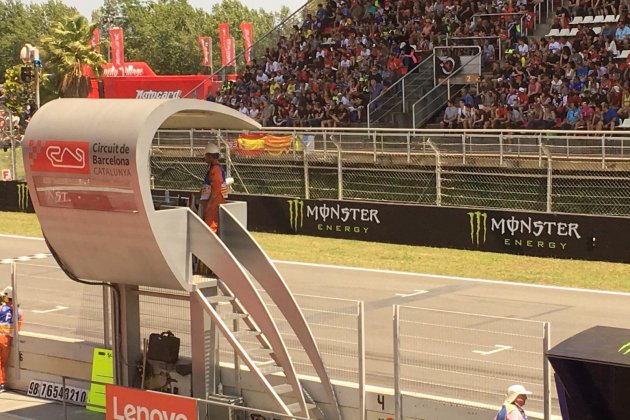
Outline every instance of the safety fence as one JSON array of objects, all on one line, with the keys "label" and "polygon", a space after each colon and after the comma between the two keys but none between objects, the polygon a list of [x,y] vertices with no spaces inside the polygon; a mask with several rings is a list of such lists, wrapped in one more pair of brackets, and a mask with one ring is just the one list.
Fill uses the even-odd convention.
[{"label": "safety fence", "polygon": [[[498,407],[505,396],[505,388],[514,383],[521,383],[535,394],[528,400],[528,412],[539,418],[550,418],[552,403],[550,396],[552,385],[544,352],[549,346],[549,323],[460,312],[394,305],[393,342],[393,356],[371,360],[382,370],[393,372],[398,418],[402,418],[402,398],[409,395],[448,401],[453,404],[467,406]],[[108,299],[103,299],[103,287],[85,285],[67,279],[52,260],[39,257],[30,261],[13,262],[16,298],[25,315],[25,331],[72,338],[108,347],[107,321],[110,317]],[[364,395],[364,378],[366,373],[363,304],[358,301],[303,295],[295,295],[316,340],[332,380],[359,384],[358,395]],[[186,293],[143,287],[139,289],[141,337],[148,338],[150,334],[170,330],[181,339],[180,356],[190,357],[190,315],[189,298]],[[288,325],[269,298],[262,294],[278,326],[299,374],[313,376],[314,372]],[[221,361],[230,363],[233,359],[231,348],[219,342]],[[228,405],[237,411],[245,410],[232,401]],[[186,387],[180,382],[179,392],[186,394]]]},{"label": "safety fence", "polygon": [[80,340],[102,346],[108,341],[106,330],[108,318],[104,318],[104,288],[100,286],[94,286],[71,281],[60,269],[52,258],[39,258],[28,261],[18,261],[14,263],[14,271],[17,287],[19,303],[24,312],[25,326],[28,331],[34,333],[59,336],[70,339]]},{"label": "safety fence", "polygon": [[254,135],[231,131],[159,131],[153,142],[151,168],[154,188],[198,191],[207,168],[202,158],[205,144],[209,141],[218,141],[223,147],[228,174],[236,180],[231,189],[234,193],[310,198],[397,202],[444,206],[458,206],[602,215],[630,215],[630,139],[624,132],[459,130],[412,130],[316,129],[301,128],[260,132]]},{"label": "safety fence", "polygon": [[[549,345],[549,323],[452,311],[402,306],[395,305],[394,310],[394,367],[397,401],[406,393],[414,393],[457,401],[467,401],[494,406],[501,403],[505,397],[505,391],[510,385],[521,383],[534,393],[527,403],[528,412],[545,413],[545,418],[549,419],[551,411],[549,366],[543,355]],[[399,402],[397,413],[401,412],[402,406]]]},{"label": "safety fence", "polygon": [[[294,296],[316,340],[323,360],[331,379],[360,384],[364,375],[362,371],[364,364],[363,332],[361,326],[363,321],[362,302],[353,300],[326,298],[299,294]],[[287,347],[298,374],[313,376],[317,375],[299,341],[289,324],[277,307],[265,292],[259,290],[274,320]],[[223,360],[232,360],[233,352],[223,337],[220,342],[220,349]],[[252,339],[248,344],[254,346],[258,343]]]}]

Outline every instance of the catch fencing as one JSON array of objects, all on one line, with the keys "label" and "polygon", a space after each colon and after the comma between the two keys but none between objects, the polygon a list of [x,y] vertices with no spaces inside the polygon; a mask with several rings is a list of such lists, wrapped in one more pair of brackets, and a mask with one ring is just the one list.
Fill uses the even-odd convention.
[{"label": "catch fencing", "polygon": [[242,132],[190,130],[180,131],[159,131],[154,138],[151,162],[153,186],[158,189],[199,191],[207,166],[203,160],[204,147],[208,141],[217,141],[222,145],[228,173],[235,181],[231,188],[233,193],[326,199],[384,201],[443,206],[457,206],[582,214],[630,216],[630,138],[623,132],[461,130],[407,130],[323,129],[295,128],[260,132],[274,139],[285,139],[284,148],[270,147],[260,142],[249,150]]},{"label": "catch fencing", "polygon": [[549,366],[543,354],[549,347],[549,324],[543,322],[450,311],[395,305],[394,310],[394,370],[398,419],[402,419],[402,395],[414,393],[449,400],[456,404],[466,401],[493,407],[500,406],[510,385],[521,383],[534,394],[527,401],[528,413],[546,414],[544,418],[551,419],[550,379]]}]

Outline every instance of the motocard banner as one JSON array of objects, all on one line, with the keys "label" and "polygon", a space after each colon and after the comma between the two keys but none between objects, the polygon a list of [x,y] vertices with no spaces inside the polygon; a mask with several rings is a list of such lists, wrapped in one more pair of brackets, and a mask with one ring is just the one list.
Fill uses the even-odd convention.
[{"label": "motocard banner", "polygon": [[329,200],[307,200],[298,198],[240,195],[231,194],[229,199],[248,202],[248,227],[254,231],[306,235],[377,242],[452,248],[548,257],[623,262],[630,262],[630,218],[621,218],[491,210],[476,208],[451,208],[411,205]]},{"label": "motocard banner", "polygon": [[251,62],[251,50],[253,43],[253,27],[252,23],[248,22],[243,22],[240,26],[242,33],[245,51],[244,54],[245,61],[248,66]]}]

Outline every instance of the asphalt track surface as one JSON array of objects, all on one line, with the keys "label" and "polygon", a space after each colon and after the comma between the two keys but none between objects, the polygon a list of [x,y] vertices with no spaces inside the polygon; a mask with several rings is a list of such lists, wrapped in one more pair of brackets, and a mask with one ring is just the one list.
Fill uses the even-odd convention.
[{"label": "asphalt track surface", "polygon": [[[317,307],[317,300],[307,296],[363,300],[365,309],[366,377],[369,385],[393,388],[393,372],[392,307],[396,304],[415,307],[545,322],[551,322],[551,346],[579,332],[596,325],[627,327],[630,294],[511,283],[496,281],[382,271],[286,262],[276,263],[293,292],[300,295],[298,302]],[[25,317],[25,331],[102,342],[102,288],[77,284],[64,277],[51,257],[21,262],[17,265],[19,289],[18,293]],[[524,356],[499,346],[511,344],[502,336],[493,341],[492,330],[510,331],[510,320],[489,321],[482,317],[469,317],[461,326],[463,338],[433,351],[431,342],[414,341],[425,359],[443,360],[445,354],[458,354],[439,368],[417,374],[426,376],[423,380],[433,385],[434,394],[459,398],[468,396],[460,390],[450,395],[451,387],[440,387],[437,383],[457,386],[448,379],[449,371],[489,361],[477,376],[471,377],[471,398],[476,398],[474,381],[488,381],[488,377],[500,378],[495,385],[486,387],[498,393],[505,383],[535,381],[541,372],[532,372],[531,361],[522,362]],[[308,320],[321,326],[314,328],[318,341],[323,338],[323,347],[330,350],[341,373],[344,365],[351,364],[355,345],[350,342],[343,344],[344,335],[335,330],[335,315],[326,316],[305,311]],[[19,237],[0,236],[0,260],[49,252],[44,241]],[[144,326],[147,331],[169,327],[176,328],[187,322],[187,310],[160,308],[160,301],[145,303],[147,314],[155,317],[154,325]],[[0,264],[0,279],[10,284],[10,264]],[[340,301],[332,312],[354,307],[351,302]],[[480,335],[486,335],[485,346],[480,346],[476,339]],[[409,354],[408,366],[414,366],[417,355]],[[414,376],[412,370],[402,373],[406,377]],[[347,366],[350,379],[355,367]],[[170,310],[169,317],[159,316]],[[341,342],[333,346],[336,336]],[[490,400],[496,400],[496,395],[490,395]],[[334,324],[326,329],[326,322]]]}]

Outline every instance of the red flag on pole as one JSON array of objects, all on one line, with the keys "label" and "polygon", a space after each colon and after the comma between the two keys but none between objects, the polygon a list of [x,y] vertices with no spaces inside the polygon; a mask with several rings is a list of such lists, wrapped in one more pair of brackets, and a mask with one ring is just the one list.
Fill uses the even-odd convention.
[{"label": "red flag on pole", "polygon": [[90,44],[96,52],[100,53],[100,28],[95,28],[93,32],[93,35]]},{"label": "red flag on pole", "polygon": [[221,50],[221,63],[223,67],[229,62],[228,57],[229,53],[228,52],[228,45],[230,37],[229,34],[229,23],[219,23],[219,38]]},{"label": "red flag on pole", "polygon": [[245,61],[248,66],[251,62],[251,50],[253,43],[253,27],[252,23],[248,22],[244,22],[239,26],[242,32],[245,52],[244,53]]},{"label": "red flag on pole", "polygon": [[235,40],[233,36],[230,36],[228,40],[227,47],[227,65],[231,66],[235,66],[236,65],[235,60]]},{"label": "red flag on pole", "polygon": [[222,41],[227,38],[229,37],[229,24],[227,23],[220,23],[219,26],[219,40]]},{"label": "red flag on pole", "polygon": [[123,29],[118,27],[114,27],[109,30],[110,34],[111,48],[111,61],[114,65],[119,66],[124,64],[124,50]]},{"label": "red flag on pole", "polygon": [[202,51],[203,57],[201,64],[203,66],[212,67],[212,37],[202,37],[198,37],[198,41]]}]

